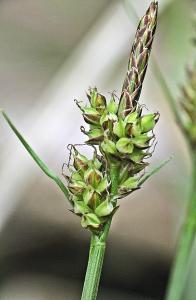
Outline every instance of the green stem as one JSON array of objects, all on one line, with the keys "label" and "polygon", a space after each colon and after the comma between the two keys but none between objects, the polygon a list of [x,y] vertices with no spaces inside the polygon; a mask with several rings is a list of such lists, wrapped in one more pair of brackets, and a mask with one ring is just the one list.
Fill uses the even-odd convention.
[{"label": "green stem", "polygon": [[[89,257],[86,274],[83,289],[81,300],[96,300],[97,296],[98,290],[101,274],[103,263],[106,245],[107,236],[108,236],[112,220],[112,215],[105,225],[103,230],[99,236],[94,234],[92,234],[90,246]],[[111,169],[110,173],[111,177],[111,196],[113,196],[117,195],[118,185],[119,168],[115,165],[111,165]]]},{"label": "green stem", "polygon": [[101,273],[103,262],[105,251],[106,242],[101,242],[97,236],[93,235],[92,236],[90,246],[89,258],[84,284],[81,300],[95,300],[97,296],[98,289]]},{"label": "green stem", "polygon": [[165,299],[168,300],[178,300],[182,299],[182,295],[188,269],[191,253],[192,247],[194,242],[196,231],[196,158],[193,161],[193,180],[192,187],[187,214],[184,223],[182,227],[177,249],[176,254],[172,268],[168,286]]},{"label": "green stem", "polygon": [[[111,197],[115,197],[117,195],[118,191],[118,187],[119,171],[119,166],[117,165],[112,165],[111,163],[110,179],[111,177]],[[111,227],[112,217],[113,217],[112,215],[104,227],[103,234],[102,232],[101,239],[102,241],[106,241],[107,237],[109,233],[110,225]],[[113,200],[114,205],[116,205],[116,200],[117,199]]]}]

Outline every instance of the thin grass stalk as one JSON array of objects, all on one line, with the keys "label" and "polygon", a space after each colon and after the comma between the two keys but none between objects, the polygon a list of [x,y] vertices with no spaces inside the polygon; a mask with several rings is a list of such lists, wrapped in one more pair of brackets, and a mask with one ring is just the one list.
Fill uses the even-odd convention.
[{"label": "thin grass stalk", "polygon": [[[92,234],[90,245],[89,258],[85,278],[81,300],[92,300],[96,299],[102,269],[107,239],[112,220],[112,215],[106,224],[105,223],[104,229],[99,239],[95,234]],[[111,191],[113,196],[117,195],[118,185],[118,177],[119,173],[118,166],[114,165],[111,169],[111,173],[112,187]],[[139,186],[141,185],[148,179],[157,172],[171,160],[170,158],[165,160],[155,167],[144,176],[139,182]]]},{"label": "thin grass stalk", "polygon": [[196,137],[195,133],[196,125],[196,69],[194,66],[193,69],[188,71],[188,80],[186,84],[182,89],[182,95],[181,104],[186,120],[184,127],[184,132],[185,132],[190,145],[190,151],[192,162],[192,186],[187,212],[184,223],[182,227],[176,252],[176,256],[173,264],[168,287],[166,295],[166,300],[175,300],[182,299],[183,292],[183,288],[184,288],[193,245],[195,239],[196,231]]},{"label": "thin grass stalk", "polygon": [[102,269],[105,251],[106,244],[105,242],[101,242],[94,234],[92,234],[90,246],[89,257],[86,274],[84,284],[81,300],[95,300],[97,297],[99,283]]},{"label": "thin grass stalk", "polygon": [[181,230],[175,256],[169,281],[165,299],[168,300],[178,300],[182,299],[183,292],[186,280],[192,250],[196,232],[196,167],[195,169],[196,163],[196,157],[194,160],[192,179],[192,188],[186,217]]},{"label": "thin grass stalk", "polygon": [[152,55],[152,69],[155,77],[162,90],[165,97],[172,111],[175,118],[176,123],[180,128],[184,136],[186,142],[189,149],[189,151],[191,151],[191,147],[189,138],[187,136],[185,131],[184,124],[180,111],[174,97],[172,93],[161,69],[154,55]]}]

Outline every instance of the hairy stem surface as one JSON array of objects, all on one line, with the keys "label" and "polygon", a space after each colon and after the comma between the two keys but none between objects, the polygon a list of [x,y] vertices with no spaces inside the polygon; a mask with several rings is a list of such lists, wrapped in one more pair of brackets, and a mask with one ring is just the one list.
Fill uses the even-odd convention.
[{"label": "hairy stem surface", "polygon": [[[83,289],[81,300],[96,300],[97,296],[98,290],[101,274],[103,263],[106,245],[107,236],[108,236],[112,220],[112,215],[109,220],[105,225],[103,230],[99,236],[92,234],[90,246],[89,257],[86,273]],[[118,183],[118,175],[119,173],[118,166],[112,165],[111,168],[111,185],[112,183],[111,192],[112,196],[113,196],[117,195]]]},{"label": "hairy stem surface", "polygon": [[188,208],[187,214],[183,225],[181,231],[174,261],[172,268],[170,277],[168,287],[166,294],[166,300],[178,300],[182,299],[183,289],[185,284],[191,253],[192,247],[194,242],[196,231],[196,166],[196,158],[193,161],[193,180],[191,193]]}]

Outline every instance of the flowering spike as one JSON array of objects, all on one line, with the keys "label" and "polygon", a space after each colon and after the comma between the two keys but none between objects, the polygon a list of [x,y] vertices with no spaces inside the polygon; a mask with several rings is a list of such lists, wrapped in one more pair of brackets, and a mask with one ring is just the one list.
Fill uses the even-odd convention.
[{"label": "flowering spike", "polygon": [[[87,131],[82,125],[81,130],[88,138],[86,144],[99,148],[101,155],[99,157],[96,150],[92,159],[88,159],[80,153],[73,147],[72,153],[74,170],[70,170],[70,176],[67,176],[68,180],[68,187],[74,207],[73,211],[81,217],[81,225],[97,234],[101,231],[104,225],[108,220],[117,210],[116,199],[124,197],[139,188],[139,178],[142,178],[141,173],[149,164],[144,160],[152,155],[151,147],[155,138],[153,130],[159,118],[159,113],[152,113],[144,114],[141,106],[137,105],[148,62],[154,36],[156,26],[158,5],[156,1],[150,4],[149,8],[143,18],[141,19],[137,29],[129,60],[128,69],[124,82],[119,102],[115,101],[117,97],[112,93],[108,103],[104,95],[98,92],[97,88],[90,88],[87,96],[90,103],[86,106],[82,106],[77,101],[77,104],[82,111],[84,120],[88,124],[89,128]],[[114,198],[111,192],[112,187],[111,164],[117,164],[119,173],[119,182],[117,188],[118,191]],[[190,90],[185,92],[190,94]]]},{"label": "flowering spike", "polygon": [[141,91],[142,85],[146,71],[148,63],[150,53],[155,32],[157,21],[158,4],[156,1],[151,3],[146,13],[140,21],[137,29],[129,60],[128,65],[128,69],[126,77],[123,85],[118,111],[119,115],[125,116],[131,112],[136,107]]}]

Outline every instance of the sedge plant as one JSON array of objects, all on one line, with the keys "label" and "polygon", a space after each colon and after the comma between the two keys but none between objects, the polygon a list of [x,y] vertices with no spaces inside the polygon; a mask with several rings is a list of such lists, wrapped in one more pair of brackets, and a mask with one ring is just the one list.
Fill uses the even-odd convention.
[{"label": "sedge plant", "polygon": [[157,23],[157,19],[158,5],[157,1],[153,1],[144,15],[141,19],[137,28],[128,63],[128,68],[119,99],[113,92],[108,100],[95,88],[90,88],[87,94],[88,100],[88,104],[84,105],[80,102],[76,101],[77,104],[82,113],[84,120],[87,124],[88,128],[81,127],[81,131],[87,136],[86,144],[93,149],[92,157],[87,157],[79,150],[77,145],[69,145],[70,157],[64,177],[66,182],[54,173],[40,158],[17,129],[6,113],[2,109],[1,112],[6,121],[32,157],[45,174],[51,178],[60,188],[69,202],[73,213],[80,218],[81,226],[89,231],[91,235],[89,257],[81,300],[96,300],[104,257],[107,239],[113,216],[118,211],[120,199],[141,188],[142,184],[168,162],[169,160],[164,161],[150,171],[146,173],[145,169],[150,163],[146,160],[151,157],[154,149],[155,136],[154,128],[159,118],[159,112],[145,114],[145,108],[139,103],[139,99],[148,64],[149,59]]}]

